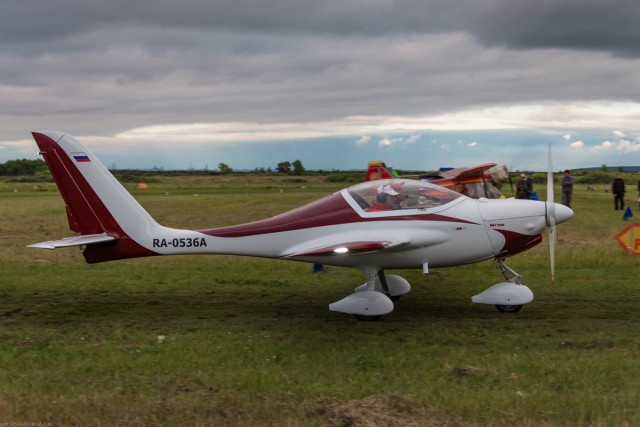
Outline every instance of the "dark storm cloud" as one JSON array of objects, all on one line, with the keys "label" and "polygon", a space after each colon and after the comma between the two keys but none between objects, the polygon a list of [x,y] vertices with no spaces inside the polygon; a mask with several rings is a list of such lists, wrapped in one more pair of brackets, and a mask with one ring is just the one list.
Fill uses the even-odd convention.
[{"label": "dark storm cloud", "polygon": [[410,34],[450,32],[460,31],[467,32],[483,43],[490,45],[498,44],[513,48],[557,48],[599,50],[627,56],[637,56],[640,52],[636,44],[640,34],[640,6],[636,0],[538,0],[532,1],[492,0],[351,0],[281,0],[265,1],[261,0],[227,1],[190,0],[178,2],[165,0],[153,1],[90,1],[64,0],[48,2],[29,0],[10,0],[2,2],[0,13],[0,43],[25,42],[50,38],[64,38],[106,27],[115,32],[124,26],[137,25],[165,28],[222,29],[254,33],[360,35]]},{"label": "dark storm cloud", "polygon": [[489,44],[500,44],[513,48],[557,48],[607,51],[617,55],[630,56],[638,56],[640,52],[636,41],[640,35],[640,3],[633,0],[600,1],[596,0],[547,0],[522,2],[505,0],[497,2],[493,5],[492,10],[480,10],[480,18],[468,23],[471,31],[480,41]]},{"label": "dark storm cloud", "polygon": [[640,34],[640,7],[636,0],[547,0],[525,1],[497,0],[462,0],[453,2],[448,0],[364,0],[346,1],[342,0],[322,1],[278,0],[266,2],[261,0],[229,1],[188,0],[179,2],[171,1],[89,1],[67,0],[47,2],[28,0],[3,1],[0,11],[0,39],[3,44],[14,42],[66,37],[107,27],[117,31],[118,27],[132,25],[191,28],[213,28],[243,31],[277,33],[304,33],[350,35],[372,35],[463,31],[471,34],[483,43],[504,45],[514,48],[544,48],[553,47],[604,50],[626,55],[638,55],[637,39]]}]

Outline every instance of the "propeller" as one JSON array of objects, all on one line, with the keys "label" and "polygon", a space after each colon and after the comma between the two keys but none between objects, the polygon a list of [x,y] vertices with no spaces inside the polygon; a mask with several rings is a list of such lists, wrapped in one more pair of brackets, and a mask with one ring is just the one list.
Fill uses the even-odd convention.
[{"label": "propeller", "polygon": [[555,213],[554,190],[554,181],[552,161],[551,143],[549,143],[548,152],[547,179],[547,214],[549,230],[549,250],[550,260],[551,280],[553,284],[555,281],[555,254],[556,232]]}]

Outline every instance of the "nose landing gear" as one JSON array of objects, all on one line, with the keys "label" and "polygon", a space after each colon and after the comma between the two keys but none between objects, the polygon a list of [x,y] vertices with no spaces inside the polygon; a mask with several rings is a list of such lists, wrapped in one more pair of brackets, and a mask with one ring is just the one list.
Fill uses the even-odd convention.
[{"label": "nose landing gear", "polygon": [[506,265],[503,258],[497,258],[501,272],[507,281],[495,285],[491,287],[479,294],[472,297],[472,302],[476,303],[489,304],[494,305],[499,312],[503,313],[515,313],[520,311],[524,305],[533,301],[534,296],[531,290],[526,286],[521,283],[523,277]]}]

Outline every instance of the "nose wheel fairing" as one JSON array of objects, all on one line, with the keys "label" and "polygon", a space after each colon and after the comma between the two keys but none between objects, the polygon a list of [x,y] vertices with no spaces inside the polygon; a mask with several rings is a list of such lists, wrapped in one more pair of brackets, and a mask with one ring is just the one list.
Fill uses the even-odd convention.
[{"label": "nose wheel fairing", "polygon": [[506,282],[499,283],[472,297],[472,302],[477,303],[494,305],[500,312],[507,313],[514,313],[520,311],[523,305],[527,304],[533,301],[534,297],[533,292],[526,286],[522,284],[522,276],[505,264],[504,258],[498,258],[497,261],[502,273],[506,280]]},{"label": "nose wheel fairing", "polygon": [[472,302],[476,303],[489,304],[502,307],[505,306],[520,306],[532,302],[534,298],[532,291],[525,285],[508,282],[502,282],[491,287],[479,294],[472,297]]}]

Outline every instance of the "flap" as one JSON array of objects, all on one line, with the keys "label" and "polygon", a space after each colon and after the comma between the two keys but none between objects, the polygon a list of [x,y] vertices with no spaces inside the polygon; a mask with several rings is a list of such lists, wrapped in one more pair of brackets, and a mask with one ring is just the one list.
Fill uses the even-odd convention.
[{"label": "flap", "polygon": [[294,253],[284,256],[287,257],[293,257],[315,255],[339,255],[356,254],[369,253],[399,245],[388,241],[360,241],[358,242],[348,242],[322,247],[312,248],[308,250]]},{"label": "flap", "polygon": [[451,238],[451,233],[444,230],[410,229],[411,236],[407,236],[407,229],[400,230],[392,228],[379,231],[370,231],[337,232],[317,239],[304,242],[291,247],[282,253],[281,258],[309,256],[344,256],[384,251],[400,247],[405,249],[409,246],[420,248],[444,243]]},{"label": "flap", "polygon": [[285,258],[307,256],[330,256],[334,255],[339,256],[368,253],[379,251],[410,243],[411,239],[399,236],[393,237],[371,236],[371,232],[366,236],[360,233],[339,233],[341,234],[327,236],[300,244],[290,248],[282,257]]}]

